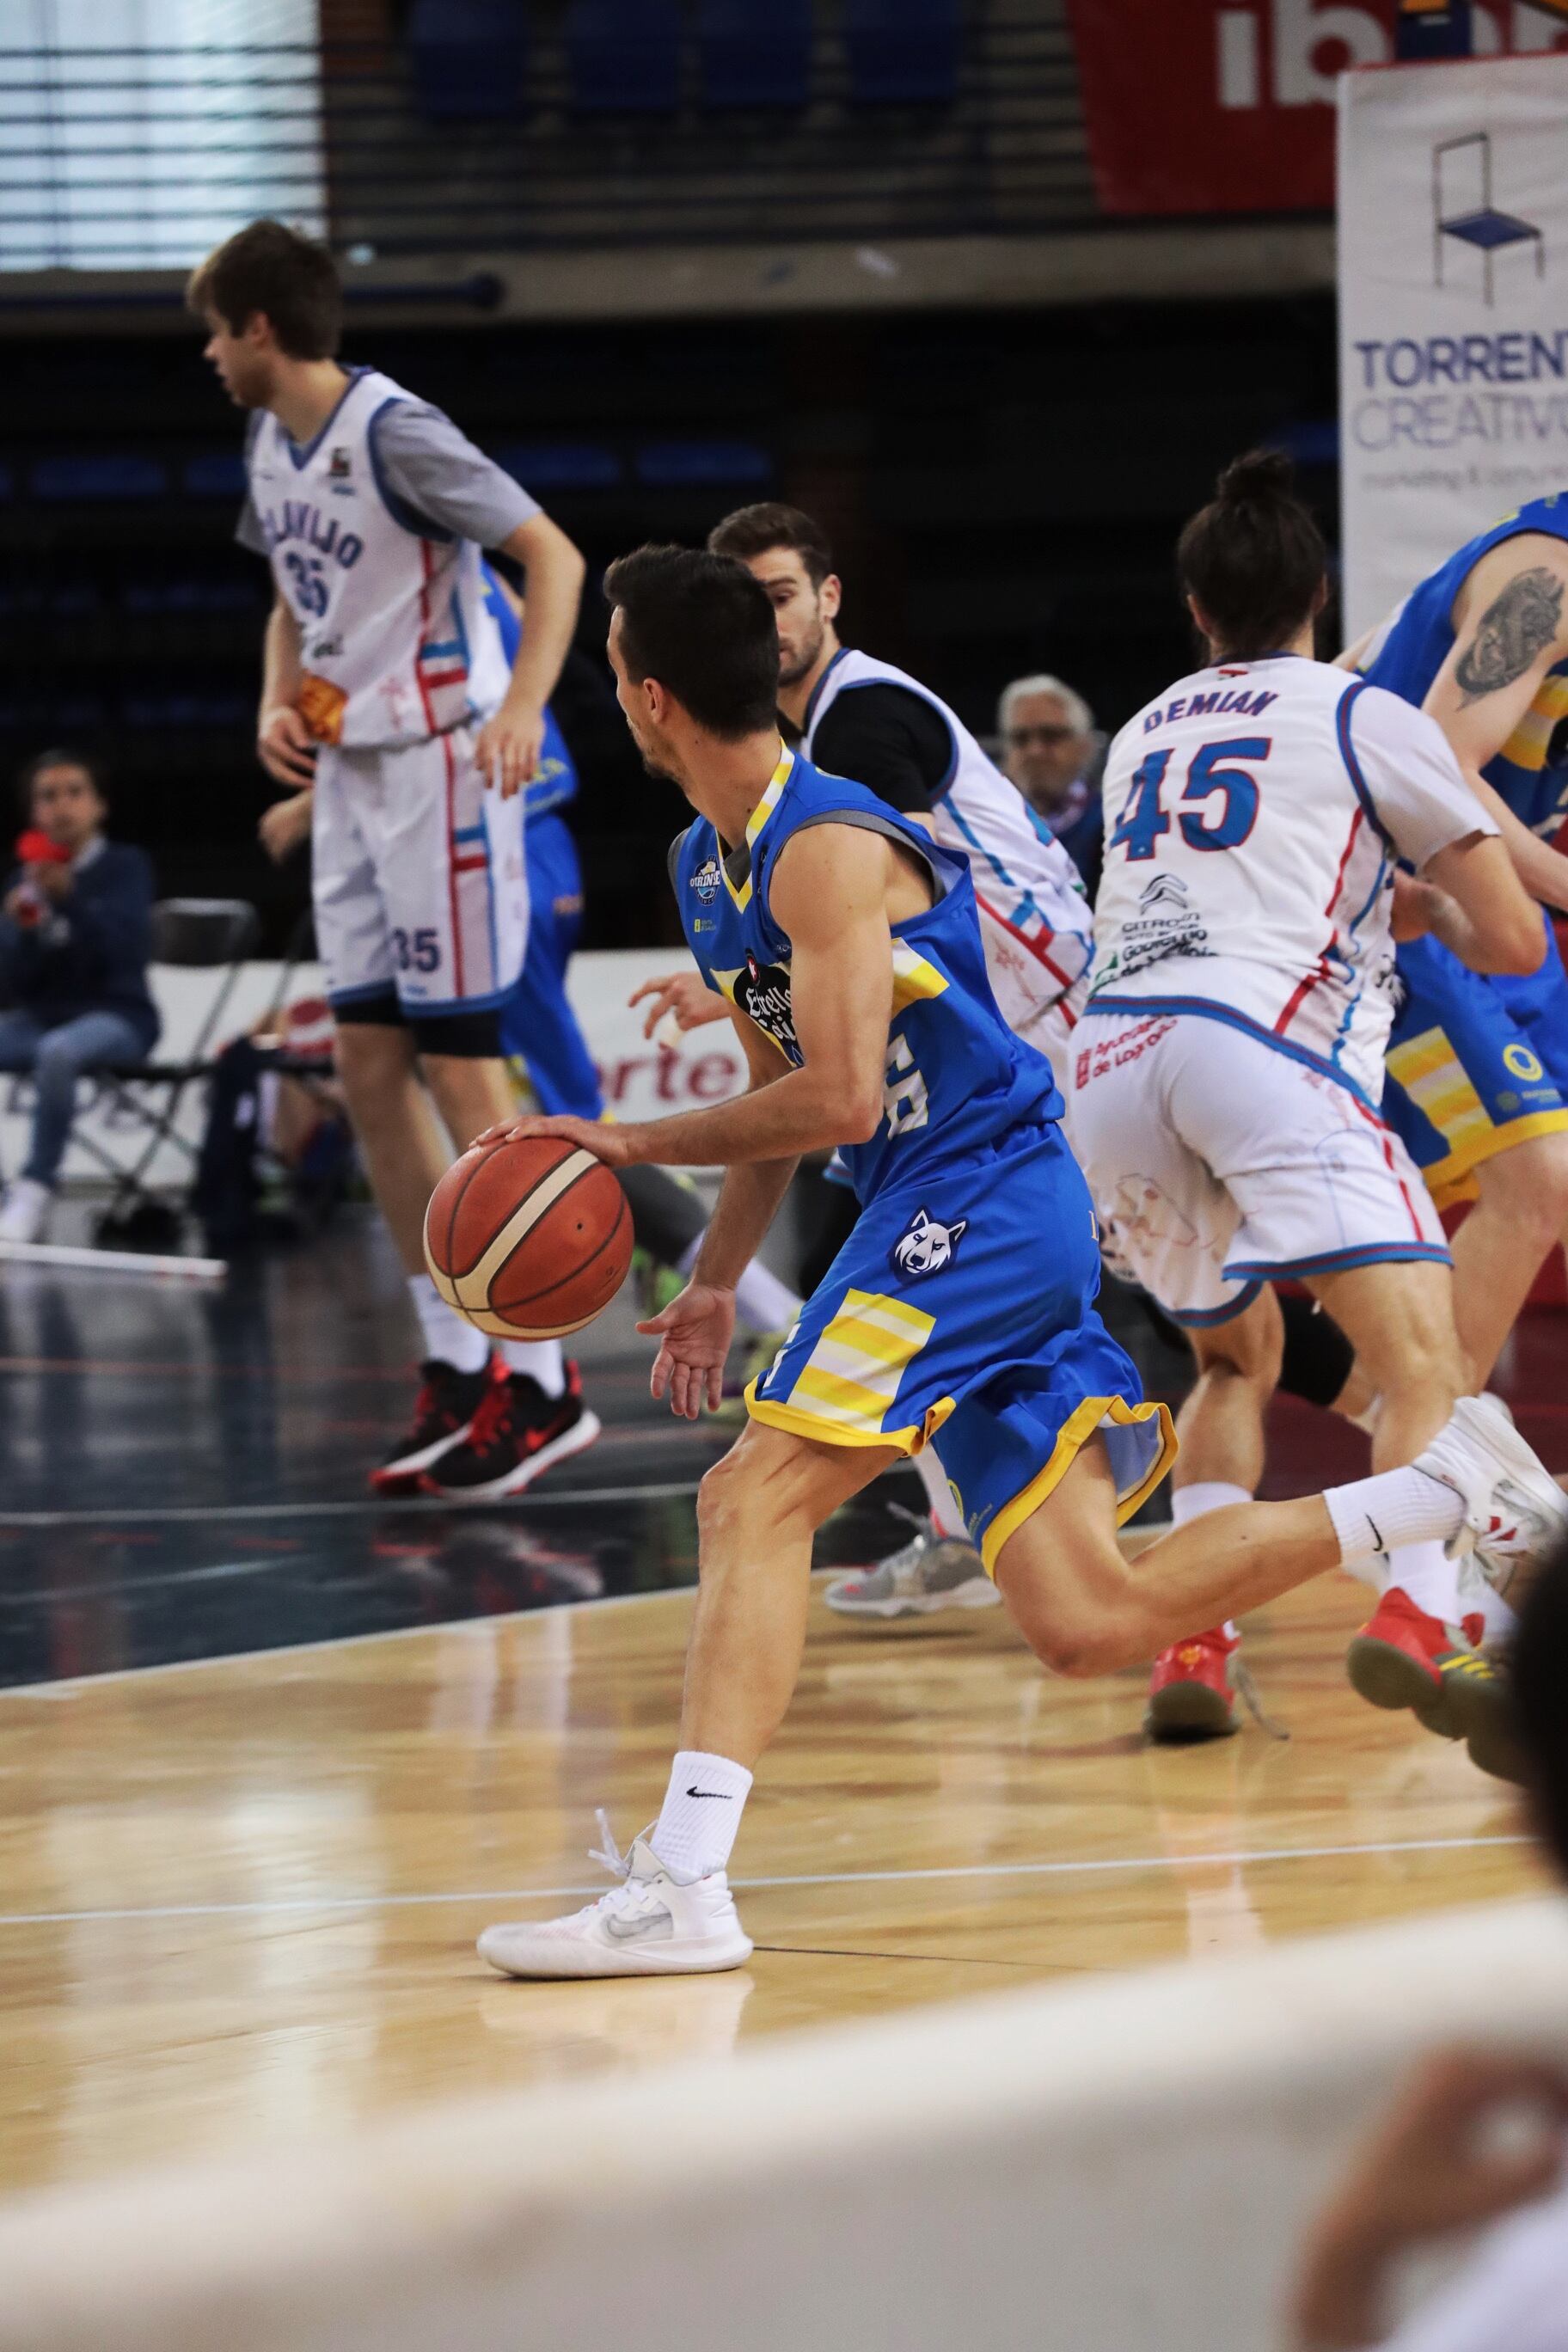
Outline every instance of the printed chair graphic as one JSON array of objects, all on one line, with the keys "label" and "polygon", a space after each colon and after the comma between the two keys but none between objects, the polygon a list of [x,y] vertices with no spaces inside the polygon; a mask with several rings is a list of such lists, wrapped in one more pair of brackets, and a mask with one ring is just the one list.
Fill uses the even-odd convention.
[{"label": "printed chair graphic", "polygon": [[1502,249],[1532,243],[1538,279],[1544,274],[1544,238],[1540,226],[1494,205],[1492,199],[1492,144],[1490,132],[1480,131],[1443,142],[1433,149],[1433,200],[1435,283],[1445,285],[1446,240],[1452,239],[1480,253],[1483,265],[1483,295],[1488,308],[1493,303],[1494,257]]}]

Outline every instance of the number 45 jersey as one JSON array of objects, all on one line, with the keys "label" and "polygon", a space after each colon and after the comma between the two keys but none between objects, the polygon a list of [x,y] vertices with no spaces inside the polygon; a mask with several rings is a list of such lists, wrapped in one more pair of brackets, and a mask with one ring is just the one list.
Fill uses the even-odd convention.
[{"label": "number 45 jersey", "polygon": [[1395,861],[1420,867],[1453,841],[1497,830],[1468,787],[1445,736],[1431,718],[1345,671],[1297,656],[1213,666],[1182,679],[1128,722],[1110,747],[1104,783],[1108,851],[1097,905],[1089,1010],[1201,1014],[1248,1033],[1379,1104],[1395,991],[1390,914]]},{"label": "number 45 jersey", "polygon": [[791,998],[792,944],[772,910],[769,887],[779,854],[797,832],[825,824],[862,828],[903,843],[930,871],[937,894],[931,907],[892,929],[893,994],[886,1055],[882,1118],[869,1140],[844,1147],[843,1157],[861,1203],[889,1184],[913,1181],[992,1143],[1018,1125],[1059,1120],[1062,1106],[1047,1060],[1012,1034],[997,1009],[988,981],[967,862],[856,782],[824,773],[781,745],[782,757],[747,828],[747,840],[728,852],[710,822],[699,817],[671,847],[669,870],[688,941],[709,985],[731,999],[772,1041],[790,1066],[802,1066]]}]

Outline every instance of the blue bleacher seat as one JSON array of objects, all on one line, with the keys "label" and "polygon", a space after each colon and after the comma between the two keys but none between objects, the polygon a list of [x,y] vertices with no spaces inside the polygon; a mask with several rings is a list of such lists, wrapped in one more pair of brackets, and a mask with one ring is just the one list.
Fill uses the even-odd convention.
[{"label": "blue bleacher seat", "polygon": [[116,501],[151,499],[163,496],[168,488],[167,469],[159,459],[132,455],[98,455],[52,457],[37,462],[30,470],[30,488],[37,499],[53,501]]},{"label": "blue bleacher seat", "polygon": [[698,23],[703,103],[711,110],[736,107],[804,108],[808,99],[813,28],[812,0],[768,0],[764,7],[753,0],[702,0]]},{"label": "blue bleacher seat", "polygon": [[242,500],[247,493],[247,475],[243,458],[237,451],[201,454],[186,460],[182,470],[183,487],[187,496]]},{"label": "blue bleacher seat", "polygon": [[676,0],[571,0],[563,26],[572,106],[579,111],[671,112],[679,106],[682,21]]},{"label": "blue bleacher seat", "polygon": [[414,0],[408,17],[408,56],[416,101],[425,116],[431,121],[510,119],[522,109],[528,63],[528,26],[525,0]]},{"label": "blue bleacher seat", "polygon": [[620,482],[623,469],[620,458],[613,450],[595,445],[566,444],[512,444],[494,450],[495,461],[529,490],[612,488]]},{"label": "blue bleacher seat", "polygon": [[700,485],[739,486],[765,484],[773,478],[773,461],[767,450],[745,442],[683,440],[647,444],[637,453],[636,468],[638,478],[647,487],[664,488]]},{"label": "blue bleacher seat", "polygon": [[956,95],[960,49],[960,0],[844,0],[843,31],[849,61],[851,100],[859,104],[946,102]]}]

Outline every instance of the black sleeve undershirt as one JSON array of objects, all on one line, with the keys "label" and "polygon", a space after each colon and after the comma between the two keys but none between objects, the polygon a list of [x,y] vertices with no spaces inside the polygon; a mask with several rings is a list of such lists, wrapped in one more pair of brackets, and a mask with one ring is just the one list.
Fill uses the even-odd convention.
[{"label": "black sleeve undershirt", "polygon": [[853,688],[839,694],[815,730],[811,757],[816,767],[862,783],[895,810],[921,814],[932,808],[948,783],[954,751],[946,719],[921,697],[898,685],[879,683]]}]

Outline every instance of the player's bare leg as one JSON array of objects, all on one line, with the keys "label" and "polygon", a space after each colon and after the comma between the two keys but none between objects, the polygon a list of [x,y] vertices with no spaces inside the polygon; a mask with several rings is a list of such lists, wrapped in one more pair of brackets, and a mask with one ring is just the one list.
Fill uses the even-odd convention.
[{"label": "player's bare leg", "polygon": [[834,1446],[750,1421],[734,1447],[703,1479],[698,1494],[700,1591],[687,1656],[680,1740],[658,1819],[623,1859],[611,1847],[602,1858],[626,1874],[601,1902],[560,1920],[493,1927],[479,1939],[480,1954],[502,1973],[537,1978],[699,1972],[738,1966],[752,1951],[730,1895],[726,1872],[755,1764],[783,1722],[798,1676],[809,1604],[812,1538],[818,1525],[896,1459],[895,1448]]},{"label": "player's bare leg", "polygon": [[429,1196],[450,1161],[450,1146],[441,1132],[420,1079],[411,1037],[402,1025],[343,1023],[338,1028],[335,1049],[338,1069],[369,1182],[408,1276],[424,1274],[423,1223]]},{"label": "player's bare leg", "polygon": [[[1229,1505],[1251,1500],[1262,1475],[1265,1457],[1265,1414],[1279,1379],[1284,1345],[1284,1320],[1276,1293],[1267,1286],[1240,1314],[1213,1328],[1193,1328],[1188,1334],[1197,1365],[1197,1380],[1176,1417],[1181,1449],[1172,1484],[1173,1517],[1179,1528]],[[1153,1665],[1143,1727],[1152,1739],[1183,1742],[1229,1736],[1239,1727],[1236,1712],[1240,1634],[1229,1618],[1197,1632],[1187,1627],[1183,1639],[1161,1651]]]},{"label": "player's bare leg", "polygon": [[1452,1240],[1455,1313],[1460,1341],[1470,1366],[1470,1384],[1479,1389],[1486,1382],[1547,1254],[1568,1234],[1568,1134],[1552,1132],[1500,1152],[1476,1169],[1479,1199]]}]

